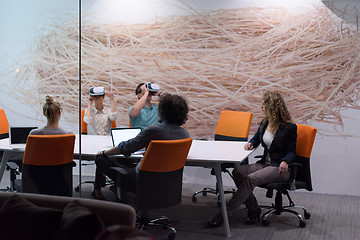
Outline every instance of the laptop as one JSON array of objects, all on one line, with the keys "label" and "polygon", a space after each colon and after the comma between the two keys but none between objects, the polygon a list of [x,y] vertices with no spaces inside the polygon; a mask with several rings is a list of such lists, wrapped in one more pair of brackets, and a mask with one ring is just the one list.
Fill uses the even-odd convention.
[{"label": "laptop", "polygon": [[[135,137],[141,132],[141,128],[140,128],[134,127],[136,128],[112,128],[111,131],[111,135],[113,146],[113,147],[118,146],[119,143],[123,141],[126,141]],[[140,149],[142,150],[139,150],[132,154],[142,154],[144,153],[144,149]]]},{"label": "laptop", "polygon": [[27,138],[31,130],[38,128],[36,127],[14,127],[10,126],[9,129],[9,135],[10,147],[14,149],[20,149],[25,148],[26,144]]}]

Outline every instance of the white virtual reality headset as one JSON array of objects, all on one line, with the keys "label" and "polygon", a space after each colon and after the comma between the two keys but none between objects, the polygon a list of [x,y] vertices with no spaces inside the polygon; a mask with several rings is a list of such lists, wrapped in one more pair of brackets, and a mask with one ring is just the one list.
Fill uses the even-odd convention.
[{"label": "white virtual reality headset", "polygon": [[156,93],[160,90],[160,86],[157,84],[149,82],[150,83],[146,83],[145,86],[151,94],[155,94]]},{"label": "white virtual reality headset", "polygon": [[91,87],[89,90],[90,97],[91,96],[100,96],[105,95],[105,88],[103,87]]}]

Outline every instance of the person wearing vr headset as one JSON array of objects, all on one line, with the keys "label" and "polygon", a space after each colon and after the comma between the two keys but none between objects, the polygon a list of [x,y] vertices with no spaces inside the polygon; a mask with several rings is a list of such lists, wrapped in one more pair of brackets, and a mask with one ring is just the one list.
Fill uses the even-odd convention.
[{"label": "person wearing vr headset", "polygon": [[131,127],[140,127],[142,130],[149,126],[154,124],[158,124],[158,105],[151,103],[152,96],[160,96],[162,93],[158,84],[150,83],[142,83],[137,86],[135,91],[137,98],[138,96],[138,101],[134,105],[129,108],[128,112],[130,119],[130,123]]},{"label": "person wearing vr headset", "polygon": [[[105,93],[105,87],[91,87],[89,90],[90,97],[88,99],[88,106],[85,111],[84,122],[87,123],[87,133],[90,135],[110,135],[111,123],[112,121],[116,120],[117,116],[116,105],[115,106],[114,93],[110,91]],[[111,107],[109,108],[104,106],[104,102],[105,94],[108,96],[111,102]]]}]

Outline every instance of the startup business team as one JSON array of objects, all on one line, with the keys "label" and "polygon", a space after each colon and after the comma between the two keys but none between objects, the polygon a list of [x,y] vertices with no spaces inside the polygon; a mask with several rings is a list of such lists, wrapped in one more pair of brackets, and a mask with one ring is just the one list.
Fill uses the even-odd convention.
[{"label": "startup business team", "polygon": [[[281,95],[277,92],[267,92],[263,95],[262,108],[264,116],[254,136],[245,146],[245,151],[255,148],[261,144],[264,148],[263,158],[254,164],[244,165],[233,170],[234,181],[237,187],[237,191],[227,205],[228,214],[231,215],[240,205],[245,204],[248,210],[248,216],[245,224],[252,224],[258,221],[261,211],[252,190],[257,186],[276,181],[287,181],[290,176],[288,165],[294,161],[296,153],[297,126],[292,121],[291,116]],[[105,181],[105,175],[115,179],[109,167],[118,166],[126,168],[130,176],[121,183],[125,189],[133,192],[136,188],[136,167],[129,166],[127,161],[123,161],[110,156],[120,153],[127,156],[136,151],[148,146],[151,140],[168,140],[188,138],[190,134],[181,126],[186,122],[189,110],[187,102],[184,98],[178,95],[162,94],[159,90],[159,86],[155,84],[151,85],[139,84],[135,90],[138,100],[129,110],[130,122],[132,126],[140,126],[143,130],[137,137],[121,143],[116,147],[99,152],[96,157],[96,172],[93,196],[98,199],[105,199],[101,191]],[[105,92],[104,87],[94,87],[89,90],[90,96],[84,119],[88,124],[88,133],[105,135],[109,133],[112,121],[116,119],[116,112],[114,95],[111,91]],[[61,105],[53,97],[48,95],[43,106],[43,113],[47,120],[47,125],[42,128],[34,130],[30,134],[64,134],[72,132],[62,129],[59,125],[61,114]],[[222,225],[223,218],[220,212],[207,222],[209,226],[214,227]],[[152,95],[161,96],[158,105],[151,104]],[[109,97],[111,104],[110,109],[103,105],[105,94]]]}]

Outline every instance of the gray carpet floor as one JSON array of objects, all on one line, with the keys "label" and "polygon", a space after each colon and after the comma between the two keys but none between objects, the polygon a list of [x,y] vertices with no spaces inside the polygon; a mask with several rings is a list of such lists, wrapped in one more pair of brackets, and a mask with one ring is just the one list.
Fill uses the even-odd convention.
[{"label": "gray carpet floor", "polygon": [[[183,185],[183,194],[182,203],[176,206],[164,209],[154,210],[150,212],[151,216],[161,216],[165,215],[171,219],[171,224],[177,229],[176,239],[203,240],[210,240],[231,239],[246,240],[250,239],[259,240],[296,240],[311,239],[336,240],[340,239],[349,240],[360,240],[360,197],[322,194],[317,194],[310,192],[292,192],[290,193],[295,204],[304,206],[311,214],[311,218],[304,221],[307,223],[306,228],[300,228],[298,219],[293,215],[286,213],[279,215],[272,215],[269,217],[270,225],[266,227],[262,226],[261,222],[254,225],[247,225],[243,223],[246,217],[246,210],[243,205],[229,218],[231,231],[231,237],[224,236],[224,227],[213,228],[209,228],[206,223],[208,219],[214,216],[219,209],[217,205],[217,200],[216,196],[210,194],[206,196],[198,195],[196,204],[192,202],[192,193],[206,186],[187,183]],[[274,199],[265,198],[265,190],[257,188],[254,191],[260,205],[271,205]],[[153,234],[159,239],[167,239],[168,230],[152,228],[148,228],[147,231]],[[92,184],[83,184],[81,190],[81,197],[86,198],[91,198]],[[103,192],[108,201],[115,201],[114,193],[107,187],[104,188]],[[10,180],[7,170],[0,185],[0,188],[7,187]],[[78,176],[74,176],[74,186],[78,185]],[[74,192],[74,197],[80,197],[79,192]],[[94,178],[85,177],[83,180],[89,180]],[[227,200],[231,199],[231,195],[226,195]],[[284,204],[289,203],[284,196]]]}]

